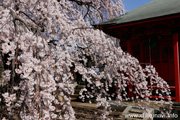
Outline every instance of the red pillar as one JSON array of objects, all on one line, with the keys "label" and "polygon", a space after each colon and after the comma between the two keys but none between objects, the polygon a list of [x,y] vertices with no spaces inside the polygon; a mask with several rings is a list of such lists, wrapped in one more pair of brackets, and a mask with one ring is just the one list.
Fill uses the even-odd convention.
[{"label": "red pillar", "polygon": [[[133,97],[133,87],[131,83],[129,83],[128,88],[128,94],[129,98]],[[132,53],[131,48],[131,41],[129,39],[127,42],[127,52],[129,52],[131,54]]]},{"label": "red pillar", "polygon": [[174,61],[175,75],[175,88],[176,98],[176,102],[180,102],[180,78],[179,63],[179,53],[178,38],[178,33],[174,33],[173,36],[173,41],[174,55]]}]

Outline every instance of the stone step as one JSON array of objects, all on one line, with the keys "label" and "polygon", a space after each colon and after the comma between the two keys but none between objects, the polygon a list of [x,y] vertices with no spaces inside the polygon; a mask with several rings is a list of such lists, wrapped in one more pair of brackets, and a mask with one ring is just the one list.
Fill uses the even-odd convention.
[{"label": "stone step", "polygon": [[79,96],[79,94],[73,94],[75,95],[71,95],[71,100],[77,100]]},{"label": "stone step", "polygon": [[76,89],[82,88],[85,88],[87,86],[83,85],[78,85],[77,84]]},{"label": "stone step", "polygon": [[142,114],[144,111],[144,110],[132,108],[132,109],[129,110],[130,113]]},{"label": "stone step", "polygon": [[[141,108],[132,106],[130,106],[126,107],[126,108],[123,112],[122,114],[123,118],[122,120],[149,120],[150,118],[146,116],[144,116],[145,110]],[[154,109],[150,108],[146,108],[149,110],[150,110],[151,115],[155,114],[154,113]]]},{"label": "stone step", "polygon": [[86,87],[85,85],[77,85],[74,92],[74,95],[71,96],[74,98],[78,98],[79,94],[79,93],[81,90],[82,89]]},{"label": "stone step", "polygon": [[71,97],[78,97],[80,95],[78,94],[73,94],[75,95],[71,95]]},{"label": "stone step", "polygon": [[80,94],[78,93],[82,90],[80,89],[75,89],[74,95],[75,94]]},{"label": "stone step", "polygon": [[137,119],[141,119],[142,120],[143,118],[143,114],[131,113],[127,113],[129,114],[126,114],[125,118],[129,120],[130,118],[130,120],[136,118]]}]

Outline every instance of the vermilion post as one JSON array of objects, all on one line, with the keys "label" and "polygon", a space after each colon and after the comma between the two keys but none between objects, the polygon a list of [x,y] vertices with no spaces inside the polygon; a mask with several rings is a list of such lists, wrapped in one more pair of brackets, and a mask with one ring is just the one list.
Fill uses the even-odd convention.
[{"label": "vermilion post", "polygon": [[[133,97],[133,87],[131,83],[129,83],[128,88],[128,94],[129,98]],[[127,52],[129,52],[131,54],[132,53],[131,48],[131,41],[129,39],[127,42]]]},{"label": "vermilion post", "polygon": [[175,88],[176,98],[176,102],[180,102],[180,78],[179,63],[179,53],[178,38],[178,33],[174,33],[173,36],[173,40],[174,54],[174,61],[175,75]]}]

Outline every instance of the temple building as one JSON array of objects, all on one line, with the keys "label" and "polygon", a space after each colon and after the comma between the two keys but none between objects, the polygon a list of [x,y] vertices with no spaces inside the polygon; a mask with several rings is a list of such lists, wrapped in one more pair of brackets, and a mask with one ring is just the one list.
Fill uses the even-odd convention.
[{"label": "temple building", "polygon": [[[170,86],[172,93],[172,97],[175,101],[180,102],[180,82],[179,59],[179,52],[180,30],[180,0],[153,0],[153,1],[116,18],[93,26],[101,30],[107,34],[115,37],[120,39],[120,45],[124,51],[128,52],[138,59],[143,67],[147,64],[152,64],[156,69],[159,74]],[[152,87],[156,90],[156,85]],[[158,96],[151,96],[155,98]]]}]

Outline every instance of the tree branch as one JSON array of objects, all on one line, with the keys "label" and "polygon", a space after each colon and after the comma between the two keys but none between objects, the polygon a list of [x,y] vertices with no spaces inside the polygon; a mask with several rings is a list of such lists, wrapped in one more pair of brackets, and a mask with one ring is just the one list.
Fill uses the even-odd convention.
[{"label": "tree branch", "polygon": [[27,18],[28,16],[28,20],[29,19],[34,23],[41,28],[43,28],[39,31],[44,31],[44,27],[43,26],[38,24],[39,23],[34,22],[36,21],[34,20],[24,12],[20,11],[18,12],[21,13],[25,15]]}]

